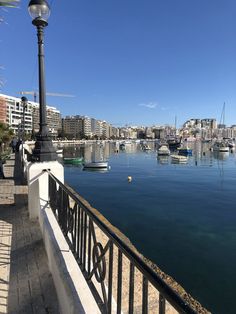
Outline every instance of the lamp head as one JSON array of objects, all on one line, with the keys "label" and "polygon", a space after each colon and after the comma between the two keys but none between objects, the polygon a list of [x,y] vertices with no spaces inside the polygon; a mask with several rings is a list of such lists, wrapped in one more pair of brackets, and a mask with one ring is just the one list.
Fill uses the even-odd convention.
[{"label": "lamp head", "polygon": [[22,98],[21,96],[21,101],[24,109],[28,108],[27,107],[28,101],[27,97],[23,96]]},{"label": "lamp head", "polygon": [[21,96],[21,100],[23,103],[27,103],[28,101],[27,97],[23,96],[22,98]]},{"label": "lamp head", "polygon": [[31,0],[28,6],[28,10],[31,17],[32,17],[33,21],[32,23],[37,26],[41,24],[41,25],[45,26],[47,25],[47,21],[50,15],[50,7],[46,0]]}]

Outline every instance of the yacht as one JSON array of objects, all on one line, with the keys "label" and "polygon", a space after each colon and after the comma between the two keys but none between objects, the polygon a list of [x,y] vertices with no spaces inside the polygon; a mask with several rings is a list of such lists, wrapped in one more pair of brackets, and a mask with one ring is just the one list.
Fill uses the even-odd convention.
[{"label": "yacht", "polygon": [[157,153],[157,155],[160,156],[168,156],[170,155],[170,151],[168,147],[168,144],[163,144],[158,148]]},{"label": "yacht", "polygon": [[94,169],[108,168],[108,162],[106,161],[96,161],[92,162],[84,163],[84,168],[94,168],[92,169],[96,168]]},{"label": "yacht", "polygon": [[187,156],[179,155],[171,155],[172,164],[173,163],[186,163],[188,159],[188,158]]},{"label": "yacht", "polygon": [[229,145],[224,141],[218,141],[220,140],[217,141],[214,143],[212,149],[213,147],[213,151],[218,152],[229,152]]},{"label": "yacht", "polygon": [[177,148],[178,152],[179,155],[188,156],[192,156],[192,149],[191,149],[187,146],[185,147],[181,147]]}]

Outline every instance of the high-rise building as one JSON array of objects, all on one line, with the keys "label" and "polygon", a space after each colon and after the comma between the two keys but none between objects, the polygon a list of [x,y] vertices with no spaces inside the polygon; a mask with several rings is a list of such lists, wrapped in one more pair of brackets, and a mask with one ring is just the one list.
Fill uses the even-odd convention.
[{"label": "high-rise building", "polygon": [[0,122],[6,123],[7,115],[6,106],[6,102],[5,98],[1,97],[0,98]]},{"label": "high-rise building", "polygon": [[91,123],[91,118],[90,118],[86,116],[82,117],[82,136],[85,137],[90,137],[92,136]]},{"label": "high-rise building", "polygon": [[[23,126],[23,117],[24,119],[24,128],[26,133],[31,133],[32,131],[39,132],[39,104],[29,100],[26,107],[24,111],[23,104],[20,98],[14,97],[2,94],[0,94],[0,121],[7,123],[9,127],[13,130],[15,134],[19,133]],[[48,128],[50,133],[55,136],[57,135],[59,129],[61,129],[61,117],[60,112],[54,107],[46,106],[47,114],[47,118]]]},{"label": "high-rise building", "polygon": [[32,107],[31,103],[28,103],[24,111],[23,104],[20,98],[18,98],[1,94],[0,95],[0,99],[1,99],[0,103],[3,120],[14,132],[15,134],[19,134],[22,130],[24,124],[24,129],[26,133],[31,133],[32,129]]}]

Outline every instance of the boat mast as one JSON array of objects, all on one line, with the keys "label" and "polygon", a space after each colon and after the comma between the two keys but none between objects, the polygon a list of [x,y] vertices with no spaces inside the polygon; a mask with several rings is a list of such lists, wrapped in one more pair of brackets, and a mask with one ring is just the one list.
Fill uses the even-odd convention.
[{"label": "boat mast", "polygon": [[224,126],[225,122],[225,102],[224,102],[222,111],[220,120],[220,124],[223,124]]},{"label": "boat mast", "polygon": [[176,136],[176,132],[177,120],[177,116],[175,114],[175,138]]}]

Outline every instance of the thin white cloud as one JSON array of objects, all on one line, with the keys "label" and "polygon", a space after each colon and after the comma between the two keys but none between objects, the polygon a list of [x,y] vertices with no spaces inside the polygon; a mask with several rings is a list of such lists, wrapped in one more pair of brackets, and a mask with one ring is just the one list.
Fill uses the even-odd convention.
[{"label": "thin white cloud", "polygon": [[151,109],[155,109],[157,107],[157,103],[151,102],[147,103],[142,103],[138,105],[141,106]]},{"label": "thin white cloud", "polygon": [[159,108],[163,111],[165,111],[169,109],[166,107],[163,107]]}]

